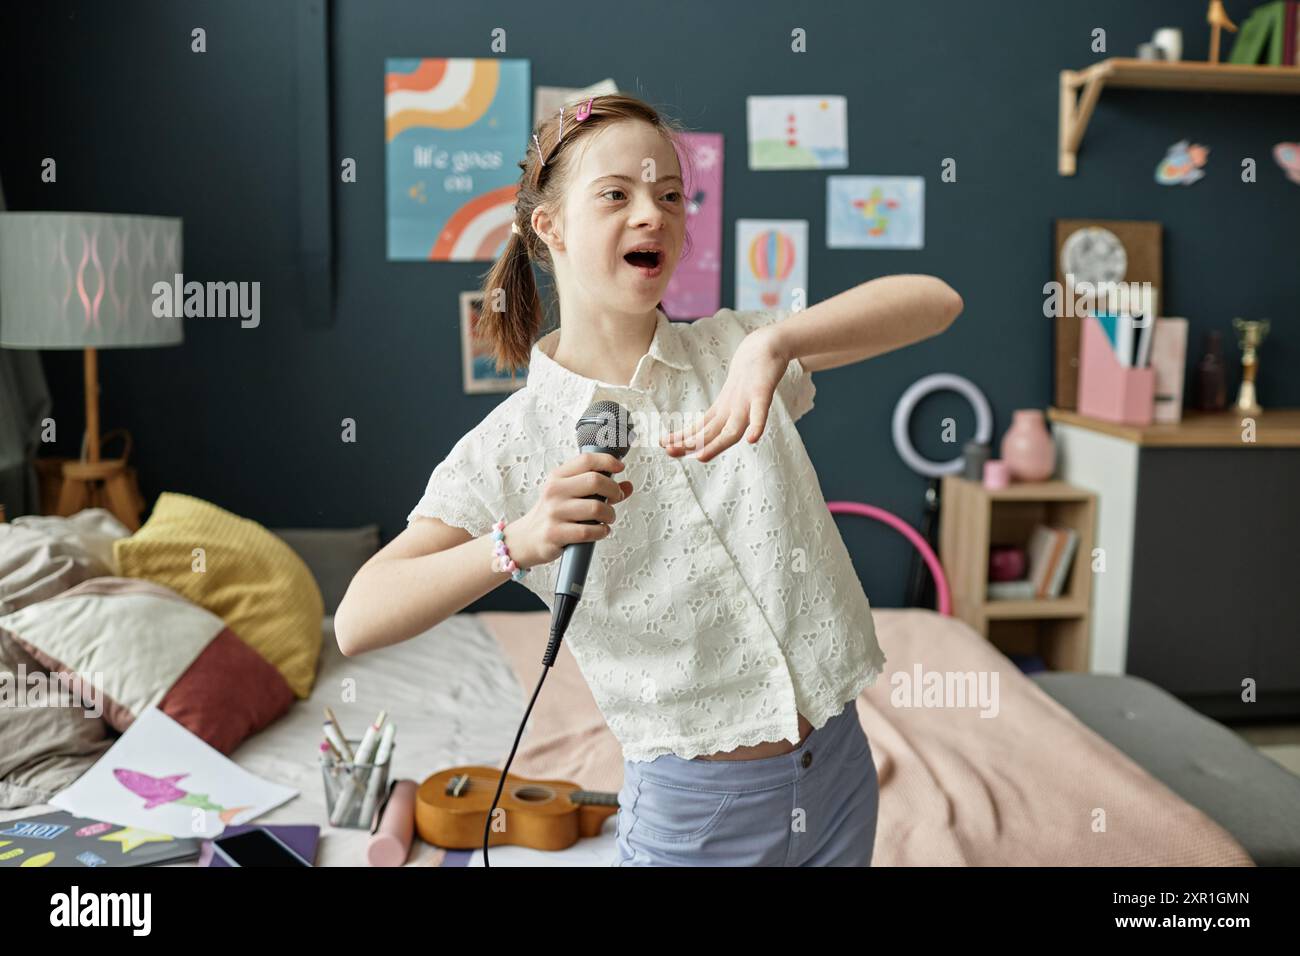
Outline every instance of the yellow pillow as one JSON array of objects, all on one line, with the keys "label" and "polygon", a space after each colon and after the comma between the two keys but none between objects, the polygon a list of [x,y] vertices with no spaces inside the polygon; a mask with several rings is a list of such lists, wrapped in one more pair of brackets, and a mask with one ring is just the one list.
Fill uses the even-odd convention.
[{"label": "yellow pillow", "polygon": [[164,585],[223,619],[236,635],[278,669],[299,699],[310,696],[322,641],[323,602],[319,588],[306,564],[284,541],[254,521],[244,519],[206,501],[183,494],[162,492],[147,522],[135,534],[114,541],[114,556],[120,576],[142,578]]}]

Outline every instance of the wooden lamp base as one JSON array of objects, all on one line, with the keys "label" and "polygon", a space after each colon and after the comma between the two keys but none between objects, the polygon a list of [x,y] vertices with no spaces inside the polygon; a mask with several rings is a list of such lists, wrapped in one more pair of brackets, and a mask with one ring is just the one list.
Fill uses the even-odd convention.
[{"label": "wooden lamp base", "polygon": [[[84,351],[86,426],[81,459],[37,458],[36,463],[41,482],[42,512],[67,517],[89,507],[106,508],[133,533],[140,528],[140,516],[146,504],[139,490],[135,469],[127,464],[132,448],[131,434],[124,429],[117,429],[103,436],[99,434],[99,390],[96,349],[87,347]],[[120,458],[101,459],[100,451],[102,443],[119,434],[123,437],[125,446]]]},{"label": "wooden lamp base", "polygon": [[135,478],[135,470],[127,467],[125,459],[106,459],[94,462],[71,460],[62,463],[61,472],[62,479],[57,501],[56,515],[70,516],[88,507],[102,507],[107,509],[133,533],[140,528],[139,517],[145,506]]}]

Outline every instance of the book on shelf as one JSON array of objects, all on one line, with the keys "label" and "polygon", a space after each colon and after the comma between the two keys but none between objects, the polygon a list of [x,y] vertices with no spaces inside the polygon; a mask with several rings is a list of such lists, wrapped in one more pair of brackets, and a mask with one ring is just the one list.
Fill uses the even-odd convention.
[{"label": "book on shelf", "polygon": [[1231,64],[1248,65],[1281,65],[1286,44],[1284,35],[1287,21],[1287,5],[1285,0],[1273,0],[1255,8],[1242,22],[1228,60]]},{"label": "book on shelf", "polygon": [[987,600],[1029,600],[1035,597],[1033,582],[1027,578],[1014,580],[989,582],[987,588]]},{"label": "book on shelf", "polygon": [[1035,527],[1028,546],[1029,572],[1026,578],[1011,581],[989,582],[986,587],[986,600],[1021,600],[1055,598],[1061,596],[1078,544],[1078,534],[1074,529],[1048,526],[1040,524]]},{"label": "book on shelf", "polygon": [[1297,14],[1300,9],[1300,3],[1295,0],[1287,0],[1284,25],[1282,65],[1291,66],[1297,65],[1297,42],[1300,38],[1298,34],[1298,22],[1300,18]]}]

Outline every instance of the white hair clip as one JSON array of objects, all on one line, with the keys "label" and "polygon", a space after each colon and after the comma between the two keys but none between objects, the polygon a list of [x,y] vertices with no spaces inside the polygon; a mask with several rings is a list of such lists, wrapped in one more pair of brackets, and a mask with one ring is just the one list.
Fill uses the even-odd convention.
[{"label": "white hair clip", "polygon": [[522,235],[517,223],[512,221],[511,226],[511,231],[516,235]]}]

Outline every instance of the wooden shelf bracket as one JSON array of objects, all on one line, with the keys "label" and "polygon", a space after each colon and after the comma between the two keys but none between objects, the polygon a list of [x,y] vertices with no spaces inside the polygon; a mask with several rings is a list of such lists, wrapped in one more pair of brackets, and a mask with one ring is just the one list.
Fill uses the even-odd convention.
[{"label": "wooden shelf bracket", "polygon": [[1078,149],[1101,93],[1105,80],[1105,74],[1099,72],[1085,73],[1063,69],[1060,73],[1060,97],[1058,173],[1069,177],[1076,173]]}]

